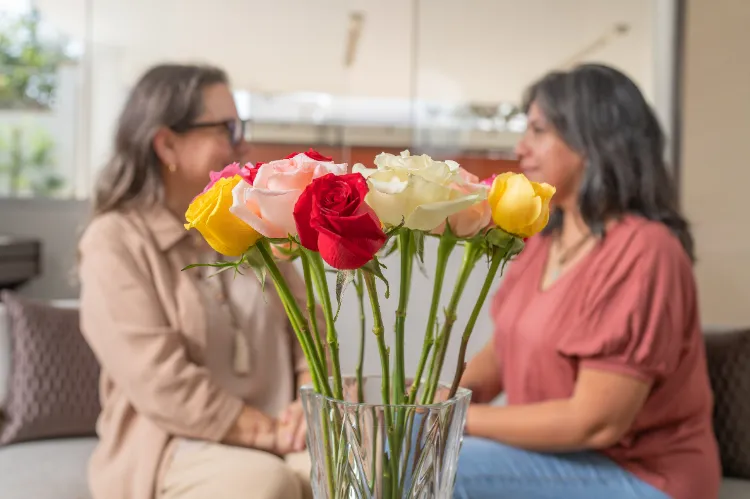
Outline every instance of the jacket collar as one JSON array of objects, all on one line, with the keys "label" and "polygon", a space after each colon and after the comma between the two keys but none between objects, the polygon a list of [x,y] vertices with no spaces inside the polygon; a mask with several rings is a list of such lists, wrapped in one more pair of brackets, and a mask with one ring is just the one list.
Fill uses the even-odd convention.
[{"label": "jacket collar", "polygon": [[145,224],[151,232],[160,250],[165,252],[173,248],[176,244],[184,239],[193,237],[196,233],[192,231],[189,232],[173,213],[162,204],[155,204],[153,206],[140,210],[140,214]]}]

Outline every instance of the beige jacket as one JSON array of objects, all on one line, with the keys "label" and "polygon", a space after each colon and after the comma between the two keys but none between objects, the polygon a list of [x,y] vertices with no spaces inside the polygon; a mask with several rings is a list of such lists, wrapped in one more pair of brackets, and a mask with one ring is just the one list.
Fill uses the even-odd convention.
[{"label": "beige jacket", "polygon": [[[102,365],[100,388],[102,411],[97,426],[100,441],[89,464],[90,487],[95,499],[153,499],[155,487],[170,441],[174,436],[211,441],[220,441],[239,414],[244,401],[220,387],[205,365],[207,333],[218,325],[209,323],[205,302],[198,287],[199,272],[180,270],[196,261],[201,243],[165,208],[157,207],[140,212],[112,213],[98,217],[90,224],[80,242],[81,318],[82,331]],[[294,400],[294,376],[307,369],[303,356],[272,286],[266,286],[267,304],[260,308],[264,335],[275,335],[282,344],[276,346],[271,354],[256,352],[258,357],[275,367],[253,375],[250,383],[272,384],[283,397]],[[304,285],[290,265],[284,269],[297,300],[304,301]]]}]

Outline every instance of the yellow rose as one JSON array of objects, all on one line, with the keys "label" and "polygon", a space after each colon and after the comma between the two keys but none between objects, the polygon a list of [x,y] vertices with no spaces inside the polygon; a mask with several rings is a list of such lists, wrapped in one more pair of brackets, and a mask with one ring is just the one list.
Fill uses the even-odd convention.
[{"label": "yellow rose", "polygon": [[517,174],[508,172],[497,176],[492,184],[488,198],[492,213],[492,218],[495,224],[508,233],[524,238],[528,238],[543,230],[549,221],[550,201],[556,191],[550,184],[531,182],[522,174]]},{"label": "yellow rose", "polygon": [[244,253],[262,237],[258,232],[230,212],[233,201],[232,189],[242,180],[238,174],[233,177],[218,179],[215,183],[192,201],[185,215],[187,222],[185,229],[196,228],[212,248],[221,254],[227,256],[238,256]]}]

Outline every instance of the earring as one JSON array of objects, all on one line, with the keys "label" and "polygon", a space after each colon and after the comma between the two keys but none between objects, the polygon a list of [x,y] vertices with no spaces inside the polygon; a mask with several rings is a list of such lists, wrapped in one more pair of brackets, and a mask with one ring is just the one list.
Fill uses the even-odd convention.
[{"label": "earring", "polygon": [[169,172],[171,173],[175,173],[177,169],[177,168],[174,164],[170,164],[168,167]]}]

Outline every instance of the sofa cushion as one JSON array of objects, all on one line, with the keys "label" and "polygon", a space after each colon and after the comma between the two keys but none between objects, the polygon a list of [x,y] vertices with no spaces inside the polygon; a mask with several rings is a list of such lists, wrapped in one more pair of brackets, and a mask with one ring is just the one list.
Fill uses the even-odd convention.
[{"label": "sofa cushion", "polygon": [[[0,300],[0,421],[1,423],[3,410],[6,400],[10,381],[11,363],[12,359],[11,344],[11,335],[9,319],[6,307]],[[79,301],[72,299],[60,299],[47,302],[52,306],[59,308],[72,309],[78,309]]]},{"label": "sofa cushion", "polygon": [[11,360],[12,356],[10,342],[10,326],[6,308],[2,302],[0,302],[0,420],[1,422],[3,409],[7,398],[7,393],[9,385],[11,365]]},{"label": "sofa cushion", "polygon": [[746,480],[743,480],[727,478],[722,481],[721,487],[718,499],[746,499],[750,498],[750,481]]},{"label": "sofa cushion", "polygon": [[724,476],[750,479],[750,330],[731,330],[719,331],[714,329],[706,332],[705,338],[709,373],[715,400],[714,411],[714,428],[719,447]]},{"label": "sofa cushion", "polygon": [[97,442],[96,438],[72,438],[20,443],[0,448],[0,496],[4,499],[87,499],[91,497],[88,491],[87,480],[87,466],[89,458]]},{"label": "sofa cushion", "polygon": [[5,304],[10,323],[12,356],[9,388],[4,411],[5,419],[0,436],[0,445],[43,438],[94,435],[96,418],[99,412],[98,389],[98,364],[93,354],[80,333],[77,310],[60,308],[44,303],[22,298],[6,290],[0,296]]}]

